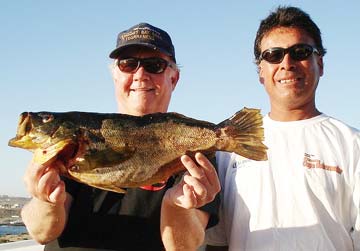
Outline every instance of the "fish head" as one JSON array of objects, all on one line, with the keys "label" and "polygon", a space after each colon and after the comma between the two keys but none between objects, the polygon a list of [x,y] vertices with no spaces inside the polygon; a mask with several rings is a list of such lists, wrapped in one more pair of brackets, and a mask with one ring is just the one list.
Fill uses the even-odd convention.
[{"label": "fish head", "polygon": [[37,157],[39,163],[44,163],[53,158],[66,148],[69,149],[69,145],[74,145],[78,134],[76,126],[59,113],[45,112],[25,112],[20,115],[16,136],[9,141],[9,146],[21,148],[36,152],[35,160]]}]

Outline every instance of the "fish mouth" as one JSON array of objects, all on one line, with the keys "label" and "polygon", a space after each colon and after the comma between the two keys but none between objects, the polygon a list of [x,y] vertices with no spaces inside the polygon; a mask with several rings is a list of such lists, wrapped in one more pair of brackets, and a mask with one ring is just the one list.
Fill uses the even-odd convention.
[{"label": "fish mouth", "polygon": [[22,148],[30,150],[34,150],[38,148],[41,148],[42,144],[48,140],[49,136],[45,136],[38,133],[37,134],[35,129],[34,131],[34,126],[33,122],[32,113],[28,112],[25,112],[20,115],[17,129],[16,136],[13,138],[9,140],[8,144],[9,146]]},{"label": "fish mouth", "polygon": [[56,131],[56,129],[52,134],[46,135],[38,134],[35,132],[33,132],[34,126],[32,119],[32,114],[28,112],[25,112],[20,115],[18,125],[17,132],[15,137],[9,140],[8,145],[12,147],[17,147],[30,150],[30,151],[34,152],[34,162],[41,164],[50,163],[58,159],[67,162],[76,155],[78,150],[78,146],[73,139],[65,139],[57,140],[51,143],[51,138]]},{"label": "fish mouth", "polygon": [[19,124],[17,132],[17,136],[22,137],[20,136],[24,136],[31,130],[32,126],[30,120],[30,114],[26,112],[27,113],[22,113],[20,116],[19,121],[18,125]]},{"label": "fish mouth", "polygon": [[16,136],[9,141],[8,145],[14,147],[19,147],[29,149],[33,149],[37,147],[37,144],[32,143],[32,139],[29,135],[30,132],[32,128],[32,126],[29,112],[25,112],[20,115]]}]

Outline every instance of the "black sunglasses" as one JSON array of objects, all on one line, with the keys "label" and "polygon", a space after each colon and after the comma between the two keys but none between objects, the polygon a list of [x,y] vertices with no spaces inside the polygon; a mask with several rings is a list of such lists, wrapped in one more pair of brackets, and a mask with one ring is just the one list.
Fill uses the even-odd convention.
[{"label": "black sunglasses", "polygon": [[156,57],[151,57],[149,58],[133,58],[119,59],[117,60],[117,64],[120,70],[120,71],[128,73],[133,73],[137,71],[140,66],[143,66],[144,68],[148,73],[159,74],[165,71],[165,70],[168,66],[173,67],[171,62],[169,62],[162,58]]},{"label": "black sunglasses", "polygon": [[262,59],[272,64],[276,64],[281,63],[285,55],[286,55],[288,52],[292,60],[300,61],[305,60],[311,56],[314,52],[320,55],[319,51],[317,49],[310,45],[306,44],[296,44],[290,47],[286,48],[277,47],[271,48],[270,48],[262,52],[259,58],[259,63]]}]

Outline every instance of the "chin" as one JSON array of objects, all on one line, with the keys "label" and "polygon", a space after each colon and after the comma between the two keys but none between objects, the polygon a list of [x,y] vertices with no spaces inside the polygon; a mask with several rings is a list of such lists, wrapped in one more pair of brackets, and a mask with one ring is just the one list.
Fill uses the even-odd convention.
[{"label": "chin", "polygon": [[160,112],[164,113],[167,112],[167,107],[155,106],[152,102],[152,105],[148,104],[144,104],[140,106],[134,107],[136,108],[132,110],[131,114],[133,115],[140,116],[152,113],[156,113]]},{"label": "chin", "polygon": [[136,115],[139,116],[145,115],[148,114],[158,112],[155,110],[147,108],[142,108],[144,109],[139,109],[136,111]]}]

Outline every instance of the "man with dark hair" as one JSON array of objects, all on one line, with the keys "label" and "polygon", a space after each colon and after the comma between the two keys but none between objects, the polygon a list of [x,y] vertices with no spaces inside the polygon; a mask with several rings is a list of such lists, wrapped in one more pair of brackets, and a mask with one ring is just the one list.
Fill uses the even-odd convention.
[{"label": "man with dark hair", "polygon": [[295,250],[360,250],[360,132],[336,119],[320,112],[315,104],[315,95],[319,80],[324,71],[323,57],[327,51],[323,48],[320,30],[307,13],[296,7],[279,7],[261,22],[255,41],[254,51],[260,82],[264,87],[270,99],[270,112],[264,117],[265,143],[268,147],[268,161],[256,162],[231,153],[217,152],[218,175],[222,186],[221,196],[222,202],[219,224],[206,232],[208,250],[264,251]]}]

